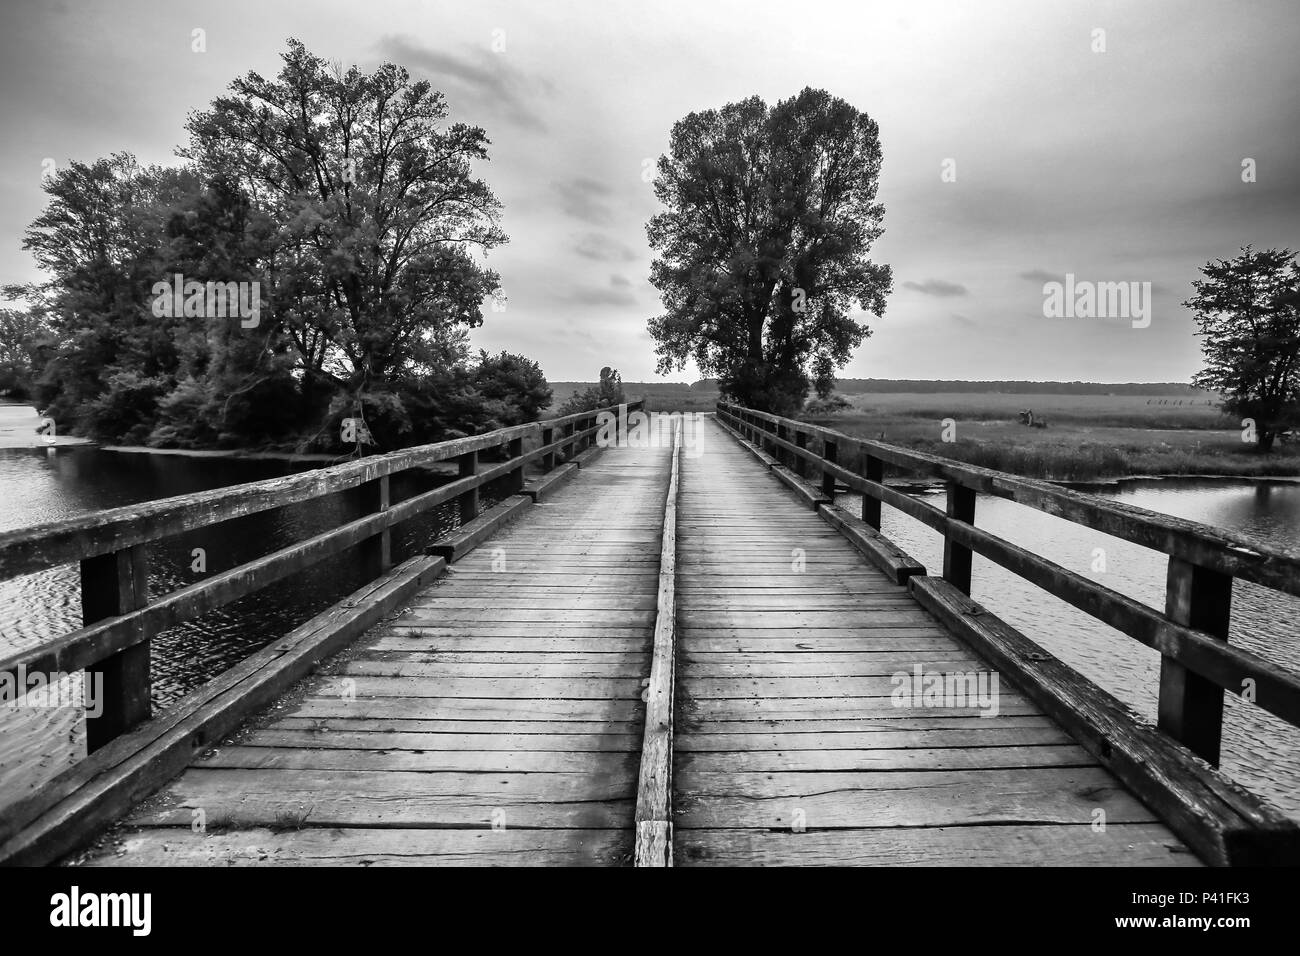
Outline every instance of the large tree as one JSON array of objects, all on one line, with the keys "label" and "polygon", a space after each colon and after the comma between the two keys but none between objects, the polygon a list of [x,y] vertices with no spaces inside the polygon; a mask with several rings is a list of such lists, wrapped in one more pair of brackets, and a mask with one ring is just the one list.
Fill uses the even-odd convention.
[{"label": "large tree", "polygon": [[1205,279],[1194,281],[1195,295],[1183,304],[1194,311],[1206,363],[1192,381],[1197,386],[1223,393],[1225,412],[1254,420],[1259,450],[1268,453],[1278,432],[1300,420],[1300,265],[1289,248],[1258,251],[1247,245],[1236,258],[1212,260],[1201,269]]},{"label": "large tree", "polygon": [[284,328],[299,353],[309,389],[315,381],[327,395],[341,388],[351,402],[399,410],[390,396],[377,396],[393,378],[431,369],[455,327],[466,328],[482,324],[481,302],[500,287],[496,273],[483,267],[471,252],[489,250],[507,241],[499,226],[500,204],[486,184],[473,175],[473,164],[487,158],[488,139],[481,127],[444,123],[448,111],[442,94],[394,64],[383,64],[371,73],[333,67],[292,39],[279,76],[271,81],[253,72],[232,83],[228,94],[189,118],[190,145],[183,152],[207,177],[228,177],[278,226],[280,247],[269,266],[264,315]]},{"label": "large tree", "polygon": [[673,125],[669,153],[659,159],[654,192],[665,208],[646,225],[651,246],[659,253],[650,273],[667,311],[649,322],[662,373],[681,368],[691,358],[705,375],[716,375],[724,394],[753,407],[788,413],[800,407],[812,383],[822,395],[829,392],[835,374],[871,331],[852,314],[854,306],[880,317],[892,285],[890,268],[867,257],[872,245],[882,233],[883,206],[876,201],[881,155],[877,123],[848,103],[821,90],[808,89],[769,108],[760,97],[689,115]]}]

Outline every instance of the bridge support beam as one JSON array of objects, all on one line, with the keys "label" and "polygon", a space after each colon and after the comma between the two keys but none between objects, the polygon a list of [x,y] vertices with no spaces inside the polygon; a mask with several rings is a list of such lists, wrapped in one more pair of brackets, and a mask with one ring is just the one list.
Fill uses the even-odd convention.
[{"label": "bridge support beam", "polygon": [[[877,499],[865,494],[862,497],[861,519],[874,529],[880,530],[882,525],[881,502]],[[862,462],[863,476],[868,480],[879,484],[883,484],[884,461],[871,455],[865,455]]]},{"label": "bridge support beam", "polygon": [[[97,716],[87,716],[87,752],[95,752],[121,734],[149,718],[151,714],[150,640],[143,640],[86,669],[87,691],[100,695],[101,710]],[[80,563],[83,625],[143,608],[147,603],[148,562],[144,544],[84,559]]]},{"label": "bridge support beam", "polygon": [[[949,537],[944,538],[943,579],[968,596],[971,590],[972,553],[969,548],[954,541]],[[975,517],[976,491],[949,481],[947,488],[947,515],[951,518],[973,525]]]},{"label": "bridge support beam", "polygon": [[[391,549],[391,529],[385,528],[379,533],[361,543],[358,548],[365,579],[372,580],[389,571],[392,566]],[[359,517],[387,511],[391,504],[389,475],[359,485],[356,492],[359,505]]]},{"label": "bridge support beam", "polygon": [[[1219,685],[1200,676],[1167,656],[1162,656],[1158,705],[1158,727],[1214,766],[1219,766],[1225,691]],[[1205,632],[1226,642],[1228,638],[1233,578],[1229,575],[1200,567],[1172,556],[1168,563],[1166,606],[1166,614],[1173,622]]]},{"label": "bridge support beam", "polygon": [[[828,471],[822,470],[821,486],[823,495],[833,502],[835,495],[835,476]],[[830,464],[837,464],[837,443],[828,440],[823,442],[823,459]],[[866,499],[864,495],[864,506]]]},{"label": "bridge support beam", "polygon": [[[477,518],[479,511],[479,490],[477,486],[458,496],[459,514],[460,524],[465,525]],[[458,459],[458,474],[460,478],[471,477],[477,473],[478,467],[478,454],[475,450],[462,455]]]},{"label": "bridge support beam", "polygon": [[[525,463],[520,461],[517,467],[510,472],[507,487],[508,494],[519,494],[523,492],[525,481]],[[515,438],[508,443],[508,458],[519,459],[523,454],[523,438]]]}]

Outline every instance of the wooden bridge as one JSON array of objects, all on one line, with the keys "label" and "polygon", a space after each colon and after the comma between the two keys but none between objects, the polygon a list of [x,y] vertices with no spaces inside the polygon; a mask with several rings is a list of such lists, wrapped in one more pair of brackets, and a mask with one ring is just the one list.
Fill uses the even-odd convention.
[{"label": "wooden bridge", "polygon": [[[1238,536],[1084,494],[721,403],[716,416],[660,419],[652,440],[602,447],[607,424],[596,411],[369,458],[309,473],[106,511],[0,536],[0,579],[80,562],[84,627],[0,661],[0,674],[100,674],[109,705],[87,723],[88,757],[0,813],[0,861],[15,864],[196,864],[969,865],[973,864],[1220,865],[1300,861],[1300,827],[1216,770],[1225,689],[1294,724],[1300,723],[1300,677],[1227,641],[1233,578],[1300,595],[1300,558]],[[155,716],[150,713],[150,637],[346,550],[365,568],[368,584]],[[972,555],[978,553],[1161,653],[1159,727],[1145,725],[1126,707],[969,598]],[[1000,496],[1169,554],[1168,605],[1156,611],[976,527],[978,493]],[[162,596],[149,597],[147,546],[179,533],[330,496],[346,496],[356,517],[338,527]],[[882,504],[914,517],[944,535],[943,574],[933,575],[879,533]],[[394,566],[393,527],[449,502],[458,502],[459,528]],[[389,493],[394,475],[454,460],[455,480],[396,502]],[[883,483],[886,467],[947,482],[943,511]],[[862,493],[861,515],[834,505],[836,488]],[[490,482],[502,501],[484,511],[479,495]]]}]

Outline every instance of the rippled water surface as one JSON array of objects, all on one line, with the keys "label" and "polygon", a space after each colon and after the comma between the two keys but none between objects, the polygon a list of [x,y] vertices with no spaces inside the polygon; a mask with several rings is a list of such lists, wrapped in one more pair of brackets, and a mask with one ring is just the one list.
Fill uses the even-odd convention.
[{"label": "rippled water surface", "polygon": [[[0,531],[17,529],[97,510],[291,474],[322,464],[295,462],[109,452],[86,445],[55,448],[0,449]],[[364,582],[353,552],[343,552],[303,572],[157,636],[151,644],[154,708],[162,708],[344,597]],[[326,530],[357,516],[349,496],[337,495],[307,503],[241,518],[167,539],[149,547],[149,594],[154,598]],[[0,805],[8,802],[84,755],[84,732],[79,707],[0,706]],[[78,566],[66,565],[0,582],[0,654],[29,647],[81,626]],[[393,559],[401,561],[456,524],[455,505],[447,505],[398,526],[393,535]],[[391,493],[395,502],[446,481],[444,474],[407,474],[393,478]],[[51,704],[79,700],[77,678],[63,684]],[[196,549],[201,549],[207,570],[195,571]],[[495,500],[489,487],[482,498],[486,505]]]},{"label": "rippled water surface", "polygon": [[[976,555],[973,567],[973,597],[1056,655],[1154,722],[1159,678],[1159,654]],[[975,524],[1156,609],[1164,609],[1167,556],[998,497],[979,497]],[[1135,506],[1248,534],[1276,547],[1295,548],[1300,541],[1300,483],[1205,480],[1137,480],[1097,493]],[[1222,766],[1225,771],[1294,816],[1300,817],[1300,730],[1229,694],[1226,706]],[[1233,591],[1231,641],[1300,672],[1300,599],[1236,580]],[[942,541],[936,532],[886,506],[881,529],[935,574],[942,571]],[[841,496],[840,504],[856,512],[860,500],[854,496]],[[942,492],[928,496],[937,507],[944,506]]]}]

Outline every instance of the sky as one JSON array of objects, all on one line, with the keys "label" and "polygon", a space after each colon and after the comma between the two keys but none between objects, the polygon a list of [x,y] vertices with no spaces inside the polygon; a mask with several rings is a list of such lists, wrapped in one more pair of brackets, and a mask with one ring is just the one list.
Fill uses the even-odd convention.
[{"label": "sky", "polygon": [[[291,36],[322,57],[370,69],[391,60],[445,92],[455,119],[483,126],[492,142],[490,161],[477,168],[504,205],[503,226],[511,241],[486,260],[500,274],[508,303],[471,336],[475,347],[524,353],[538,360],[551,381],[592,380],[604,364],[618,368],[626,381],[696,379],[694,367],[660,376],[646,322],[663,309],[648,277],[652,257],[644,227],[658,206],[644,172],[664,150],[675,120],[756,94],[773,103],[812,85],[842,98],[878,121],[884,159],[880,182],[885,232],[870,254],[894,271],[894,289],[883,317],[862,316],[873,329],[841,377],[1186,382],[1199,366],[1199,343],[1186,301],[1202,264],[1251,245],[1300,247],[1300,6],[1292,0],[1148,2],[721,2],[717,0],[444,0],[188,1],[5,0],[0,28],[0,286],[40,277],[21,237],[45,204],[40,182],[47,162],[88,161],[125,149],[146,163],[176,164],[185,118],[250,69],[273,77]],[[1122,317],[1045,317],[1044,282],[1150,282],[1150,324]],[[1242,182],[1246,159],[1253,160],[1254,182]],[[204,51],[193,50],[195,29],[204,31]]]}]

